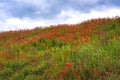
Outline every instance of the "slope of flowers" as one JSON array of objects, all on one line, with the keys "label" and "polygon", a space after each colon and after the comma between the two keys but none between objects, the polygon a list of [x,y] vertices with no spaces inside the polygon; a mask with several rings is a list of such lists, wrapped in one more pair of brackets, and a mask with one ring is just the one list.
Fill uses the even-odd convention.
[{"label": "slope of flowers", "polygon": [[106,18],[92,19],[79,24],[69,25],[68,24],[51,26],[46,28],[42,28],[38,27],[32,30],[26,30],[12,31],[4,32],[0,33],[0,80],[119,80],[120,78],[120,17],[116,17],[111,19],[110,18]]}]

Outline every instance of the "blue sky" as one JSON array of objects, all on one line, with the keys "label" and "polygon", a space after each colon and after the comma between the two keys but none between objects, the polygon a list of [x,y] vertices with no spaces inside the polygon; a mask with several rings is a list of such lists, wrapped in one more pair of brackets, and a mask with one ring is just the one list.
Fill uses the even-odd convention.
[{"label": "blue sky", "polygon": [[79,23],[86,20],[93,18],[106,17],[111,17],[120,16],[120,0],[0,0],[0,31],[12,30],[23,29],[31,29],[35,27],[41,26],[42,27],[51,25],[62,24],[72,24]]}]

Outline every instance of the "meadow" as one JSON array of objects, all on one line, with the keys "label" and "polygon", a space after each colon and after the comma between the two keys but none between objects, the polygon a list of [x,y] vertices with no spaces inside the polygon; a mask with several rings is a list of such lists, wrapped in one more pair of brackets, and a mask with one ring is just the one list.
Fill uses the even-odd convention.
[{"label": "meadow", "polygon": [[52,25],[48,27],[44,28],[38,27],[34,29],[28,30],[9,31],[0,33],[0,80],[120,80],[120,17],[117,17],[113,18],[101,18],[88,20],[81,23],[68,25],[69,24],[57,25]]}]

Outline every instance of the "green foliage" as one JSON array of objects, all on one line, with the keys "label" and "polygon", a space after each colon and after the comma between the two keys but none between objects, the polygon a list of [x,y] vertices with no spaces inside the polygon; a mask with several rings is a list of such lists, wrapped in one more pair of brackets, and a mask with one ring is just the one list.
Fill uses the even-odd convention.
[{"label": "green foliage", "polygon": [[22,62],[17,61],[13,61],[11,62],[10,62],[5,65],[6,67],[11,69],[13,71],[18,71],[22,69],[20,68],[22,68],[26,65]]},{"label": "green foliage", "polygon": [[29,68],[23,68],[21,71],[22,74],[26,76],[29,75],[33,74],[33,70],[32,69],[28,67]]},{"label": "green foliage", "polygon": [[104,27],[105,31],[109,31],[115,29],[116,25],[115,23],[111,23],[113,24],[108,24],[105,28]]},{"label": "green foliage", "polygon": [[12,75],[13,73],[14,75],[14,73],[11,68],[3,68],[5,69],[1,71],[0,74],[0,79],[5,80],[9,79]]},{"label": "green foliage", "polygon": [[[44,50],[48,48],[55,47],[57,46],[60,47],[65,44],[63,42],[56,39],[49,39],[45,38],[41,38],[39,39],[38,40],[31,43],[31,46],[35,49],[33,50],[37,49],[40,50]],[[39,44],[38,45],[38,43],[39,43]]]},{"label": "green foliage", "polygon": [[20,73],[15,73],[14,75],[10,77],[10,80],[24,80],[24,75]]},{"label": "green foliage", "polygon": [[30,75],[26,76],[24,80],[38,80],[37,76],[33,75]]}]

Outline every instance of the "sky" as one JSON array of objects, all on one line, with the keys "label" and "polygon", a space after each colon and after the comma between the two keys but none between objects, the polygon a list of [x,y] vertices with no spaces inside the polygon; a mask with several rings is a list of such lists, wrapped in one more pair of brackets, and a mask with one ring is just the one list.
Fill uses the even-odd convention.
[{"label": "sky", "polygon": [[31,29],[37,27],[47,27],[51,25],[64,24],[74,24],[82,22],[89,19],[98,18],[103,18],[109,17],[111,18],[116,16],[120,16],[120,0],[0,0],[0,31],[16,30],[23,29]]}]

